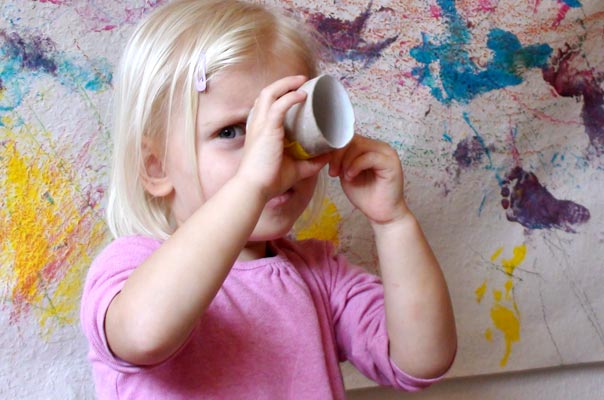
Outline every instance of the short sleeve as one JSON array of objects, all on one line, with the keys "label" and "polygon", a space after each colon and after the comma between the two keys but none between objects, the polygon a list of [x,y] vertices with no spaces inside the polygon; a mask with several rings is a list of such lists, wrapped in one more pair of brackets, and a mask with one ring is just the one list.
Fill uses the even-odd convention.
[{"label": "short sleeve", "polygon": [[136,372],[139,368],[123,361],[113,355],[109,348],[105,334],[104,327],[105,315],[112,300],[122,289],[126,281],[134,269],[146,260],[159,246],[160,242],[150,238],[140,237],[126,237],[117,239],[108,245],[96,258],[93,262],[88,273],[82,295],[80,314],[82,329],[90,345],[90,351],[89,356],[92,362],[96,360],[108,365],[115,370],[123,372]]},{"label": "short sleeve", "polygon": [[379,277],[358,266],[352,264],[342,255],[335,255],[328,245],[327,247],[330,276],[330,297],[334,326],[340,361],[349,361],[363,374],[381,385],[391,386],[398,389],[409,391],[421,390],[442,379],[442,376],[430,379],[423,379],[414,377],[399,369],[389,357],[389,342],[386,324],[384,295],[382,282]]}]

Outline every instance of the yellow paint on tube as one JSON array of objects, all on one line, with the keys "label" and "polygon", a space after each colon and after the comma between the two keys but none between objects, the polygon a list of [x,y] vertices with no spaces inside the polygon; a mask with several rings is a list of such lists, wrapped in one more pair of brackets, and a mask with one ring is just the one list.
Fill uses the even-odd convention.
[{"label": "yellow paint on tube", "polygon": [[294,158],[304,160],[312,158],[312,156],[304,149],[300,143],[296,141],[290,142],[289,143],[286,139],[286,143],[284,146],[285,150],[289,152],[289,154],[293,156]]}]

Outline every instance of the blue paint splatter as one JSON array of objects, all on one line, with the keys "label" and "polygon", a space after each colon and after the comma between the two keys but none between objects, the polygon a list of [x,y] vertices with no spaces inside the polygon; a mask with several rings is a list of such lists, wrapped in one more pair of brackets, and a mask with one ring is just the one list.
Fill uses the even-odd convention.
[{"label": "blue paint splatter", "polygon": [[[490,30],[487,39],[487,46],[494,55],[484,68],[477,66],[471,59],[469,53],[464,47],[470,43],[472,36],[465,22],[458,14],[453,0],[437,0],[447,24],[449,34],[441,44],[431,42],[429,36],[422,32],[422,45],[410,49],[410,55],[423,65],[413,68],[412,73],[422,84],[430,88],[432,95],[445,105],[455,101],[466,104],[476,97],[487,92],[522,83],[522,73],[529,68],[545,68],[553,49],[546,44],[523,46],[514,34],[497,28]],[[431,71],[429,66],[438,62],[440,71],[438,77]]]},{"label": "blue paint splatter", "polygon": [[33,81],[40,76],[51,76],[61,84],[74,90],[83,89],[89,91],[98,92],[110,88],[112,77],[111,66],[107,61],[101,60],[90,61],[86,60],[76,60],[57,50],[55,44],[50,38],[31,35],[23,35],[16,32],[8,32],[0,29],[0,116],[5,112],[11,111],[20,105],[30,89]]},{"label": "blue paint splatter", "polygon": [[565,4],[571,8],[578,8],[582,6],[580,1],[576,0],[558,0],[558,2]]}]

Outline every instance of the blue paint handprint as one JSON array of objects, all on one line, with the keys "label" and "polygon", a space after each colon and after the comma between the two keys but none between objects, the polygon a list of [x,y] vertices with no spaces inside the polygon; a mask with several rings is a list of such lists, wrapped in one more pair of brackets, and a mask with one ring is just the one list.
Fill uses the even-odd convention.
[{"label": "blue paint handprint", "polygon": [[[522,72],[531,68],[544,68],[553,50],[546,44],[523,46],[515,35],[501,29],[492,29],[488,35],[487,46],[494,54],[483,69],[474,63],[465,47],[471,41],[471,34],[462,18],[458,14],[453,0],[438,0],[448,27],[449,34],[446,40],[439,44],[431,43],[427,34],[422,34],[422,44],[410,50],[410,55],[423,65],[413,69],[412,73],[423,84],[429,87],[433,96],[446,105],[455,100],[462,103],[468,103],[477,96],[490,91],[520,84],[522,80]],[[437,77],[430,69],[430,65],[438,62],[440,71]]]}]

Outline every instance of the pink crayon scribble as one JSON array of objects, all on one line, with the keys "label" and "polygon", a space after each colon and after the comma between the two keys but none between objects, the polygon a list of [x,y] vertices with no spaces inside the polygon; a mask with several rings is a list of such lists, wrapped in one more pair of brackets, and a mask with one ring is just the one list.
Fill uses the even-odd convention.
[{"label": "pink crayon scribble", "polygon": [[430,5],[430,12],[433,18],[438,19],[442,17],[442,15],[441,8],[438,6],[434,4]]},{"label": "pink crayon scribble", "polygon": [[562,3],[557,13],[556,18],[552,25],[554,27],[558,27],[564,19],[566,16],[571,7],[568,5],[564,3]]},{"label": "pink crayon scribble", "polygon": [[96,32],[109,31],[117,28],[125,24],[135,24],[144,14],[167,1],[168,0],[146,0],[143,5],[138,7],[130,7],[131,1],[123,0],[114,0],[110,2],[75,1],[73,0],[32,0],[43,3],[48,3],[63,7],[68,7],[74,10],[85,24],[89,30]]},{"label": "pink crayon scribble", "polygon": [[72,0],[32,0],[42,3],[49,3],[57,5],[69,4]]},{"label": "pink crayon scribble", "polygon": [[496,11],[497,6],[499,0],[479,0],[476,9],[476,11],[483,12],[492,12]]}]

